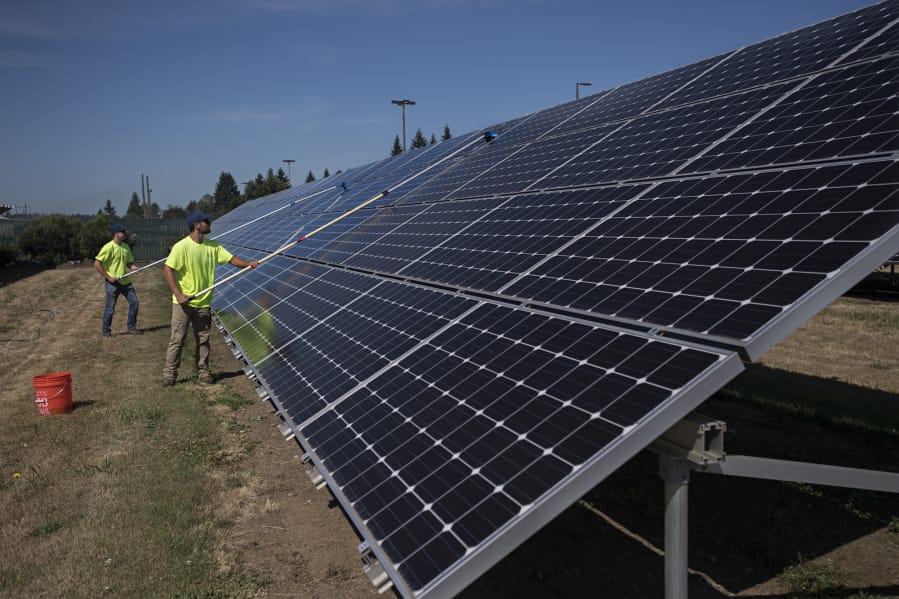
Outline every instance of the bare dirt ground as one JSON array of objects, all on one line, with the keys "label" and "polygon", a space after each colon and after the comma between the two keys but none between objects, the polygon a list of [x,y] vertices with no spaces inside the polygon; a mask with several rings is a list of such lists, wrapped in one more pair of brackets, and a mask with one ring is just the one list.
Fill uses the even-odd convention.
[{"label": "bare dirt ground", "polygon": [[[696,599],[724,597],[899,597],[899,495],[695,474],[690,483],[690,596]],[[327,489],[316,490],[303,472],[300,445],[283,437],[269,403],[254,400],[252,404],[222,415],[225,429],[253,449],[238,459],[224,462],[216,476],[232,476],[241,483],[229,487],[217,501],[224,517],[233,522],[225,552],[235,555],[248,571],[264,582],[264,596],[307,598],[378,597],[376,592],[362,572],[357,533]],[[644,451],[482,576],[460,595],[465,598],[490,597],[494,598],[663,597],[663,492],[656,455]],[[784,385],[841,384],[840,390],[863,401],[873,386],[887,384],[886,396],[899,403],[899,327],[872,336],[870,326],[858,326],[858,335],[842,330],[830,340],[812,322],[771,352],[774,357],[761,366],[777,373],[788,364],[797,372],[782,379]],[[726,398],[712,398],[701,410],[727,422],[729,452],[897,471],[899,467],[899,448],[894,441],[877,439],[861,443],[857,435],[823,428],[813,422],[785,420]],[[255,399],[255,388],[220,337],[214,335],[213,368],[222,379],[219,386]],[[794,564],[828,576],[830,590],[793,591],[779,575]],[[44,295],[65,279],[66,268],[40,272],[17,282],[23,295]],[[847,357],[836,349],[825,350],[826,360],[814,360],[807,348],[848,347],[866,347],[865,367],[844,368]],[[101,294],[68,287],[78,309],[98,316],[102,309]],[[167,329],[168,322],[145,322],[140,326],[155,330]],[[854,300],[841,300],[838,310],[853,309]],[[142,287],[142,303],[150,300]],[[832,311],[820,318],[836,318]]]}]

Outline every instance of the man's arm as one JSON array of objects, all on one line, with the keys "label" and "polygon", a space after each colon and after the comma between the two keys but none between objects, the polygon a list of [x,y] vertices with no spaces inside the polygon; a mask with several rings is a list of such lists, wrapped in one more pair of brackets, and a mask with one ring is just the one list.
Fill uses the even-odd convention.
[{"label": "man's arm", "polygon": [[183,294],[175,278],[173,269],[167,265],[163,265],[163,272],[164,278],[173,294],[179,304],[184,304],[189,301],[186,295]]},{"label": "man's arm", "polygon": [[111,277],[105,269],[100,261],[95,259],[94,262],[94,267],[97,272],[101,274],[105,280],[111,283],[115,282],[115,278]]},{"label": "man's arm", "polygon": [[246,261],[242,259],[235,256],[233,256],[229,261],[230,264],[236,267],[243,268],[249,267],[252,269],[258,268],[259,262],[256,260]]}]

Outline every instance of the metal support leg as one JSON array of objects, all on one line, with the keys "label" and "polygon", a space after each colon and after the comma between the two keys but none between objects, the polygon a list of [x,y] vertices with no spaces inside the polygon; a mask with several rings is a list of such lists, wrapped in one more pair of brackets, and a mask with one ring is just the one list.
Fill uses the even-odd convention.
[{"label": "metal support leg", "polygon": [[665,491],[665,599],[687,599],[688,595],[688,488],[691,468],[688,462],[678,458],[662,455],[660,459],[660,475],[664,482]]}]

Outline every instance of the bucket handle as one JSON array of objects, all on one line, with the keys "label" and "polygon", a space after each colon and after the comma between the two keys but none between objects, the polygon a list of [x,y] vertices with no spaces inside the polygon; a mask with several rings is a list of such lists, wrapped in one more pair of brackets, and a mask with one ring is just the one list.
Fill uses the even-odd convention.
[{"label": "bucket handle", "polygon": [[56,394],[51,397],[38,399],[34,399],[35,403],[42,403],[47,402],[55,398],[66,390],[67,387],[71,384],[71,380],[67,379],[64,385],[58,390]]}]

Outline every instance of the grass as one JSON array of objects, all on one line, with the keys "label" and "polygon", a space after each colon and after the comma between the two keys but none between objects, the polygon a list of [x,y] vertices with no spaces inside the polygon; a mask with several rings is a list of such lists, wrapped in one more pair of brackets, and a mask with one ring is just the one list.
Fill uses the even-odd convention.
[{"label": "grass", "polygon": [[779,576],[791,592],[809,594],[813,596],[820,596],[845,597],[846,592],[843,588],[846,578],[844,574],[834,568],[804,561],[800,558],[800,562],[789,567]]},{"label": "grass", "polygon": [[[141,298],[140,326],[149,330],[141,337],[119,335],[104,341],[98,336],[103,292],[88,269],[62,269],[42,274],[53,279],[53,287],[89,301],[83,308],[75,302],[56,302],[18,291],[15,284],[0,287],[1,327],[13,341],[3,342],[4,358],[0,371],[5,393],[0,401],[0,420],[4,421],[0,452],[0,597],[45,596],[256,597],[265,584],[229,559],[223,548],[230,524],[217,515],[217,493],[235,482],[215,474],[223,454],[232,462],[253,449],[223,419],[217,405],[234,411],[249,401],[230,391],[183,382],[168,390],[159,385],[167,335],[169,307],[161,277],[143,277],[136,283]],[[72,371],[74,411],[62,416],[38,416],[31,398],[31,376],[49,371]],[[42,324],[50,307],[69,334],[51,340]],[[125,312],[120,302],[113,326],[123,329]],[[38,343],[35,330],[46,343]]]},{"label": "grass", "polygon": [[753,364],[719,393],[720,397],[792,420],[813,422],[827,429],[852,434],[860,443],[896,446],[899,441],[899,352],[883,350],[899,346],[899,305],[889,302],[878,302],[857,298],[844,298],[829,307],[765,355],[759,363]]}]

